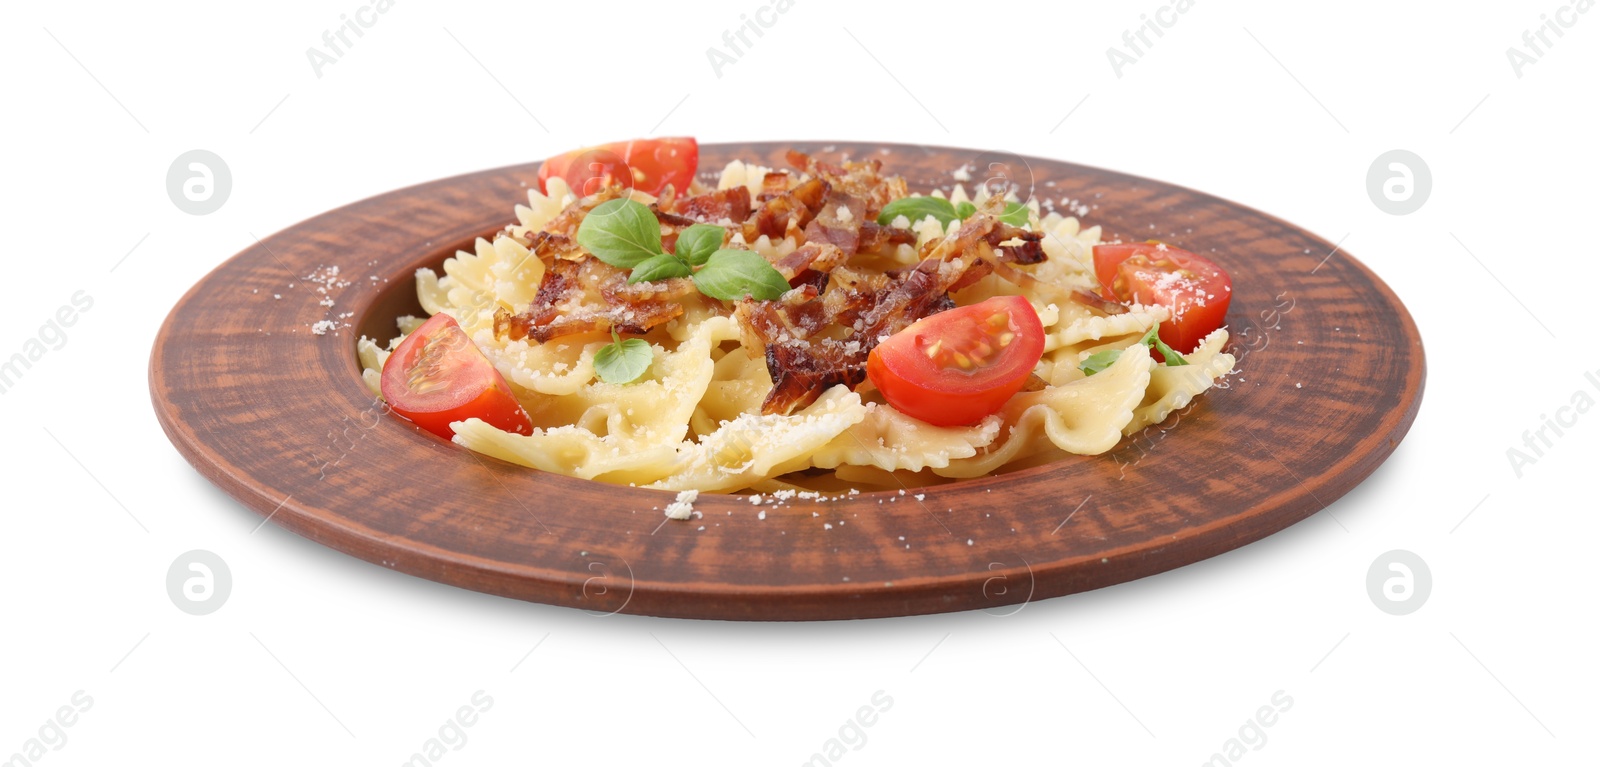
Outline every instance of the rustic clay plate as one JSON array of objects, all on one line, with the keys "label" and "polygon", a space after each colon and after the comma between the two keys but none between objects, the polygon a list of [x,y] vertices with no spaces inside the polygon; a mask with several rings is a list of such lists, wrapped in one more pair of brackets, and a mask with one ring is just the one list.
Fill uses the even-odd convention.
[{"label": "rustic clay plate", "polygon": [[[866,493],[847,500],[754,507],[741,496],[701,495],[693,522],[666,522],[661,511],[674,494],[556,476],[478,456],[386,415],[362,384],[354,347],[359,335],[389,339],[398,315],[419,312],[410,275],[506,224],[537,173],[537,163],[464,175],[381,195],[318,216],[267,238],[219,266],[181,298],[160,330],[151,357],[150,386],[157,417],[176,448],[208,479],[248,506],[298,534],[385,567],[478,591],[596,611],[702,618],[783,620],[879,617],[1010,606],[1114,584],[1189,564],[1262,538],[1316,513],[1363,481],[1394,449],[1417,415],[1425,376],[1423,348],[1413,320],[1393,292],[1363,265],[1323,239],[1263,213],[1182,187],[1063,162],[954,149],[899,145],[758,143],[702,146],[700,168],[715,170],[736,157],[780,168],[791,145],[828,158],[876,156],[919,191],[952,184],[952,170],[968,165],[976,181],[996,166],[1040,196],[1093,206],[1086,218],[1112,237],[1158,238],[1212,257],[1231,271],[1235,290],[1228,321],[1239,372],[1188,408],[1101,454],[908,493]],[[321,319],[338,325],[320,336],[312,328]]]}]

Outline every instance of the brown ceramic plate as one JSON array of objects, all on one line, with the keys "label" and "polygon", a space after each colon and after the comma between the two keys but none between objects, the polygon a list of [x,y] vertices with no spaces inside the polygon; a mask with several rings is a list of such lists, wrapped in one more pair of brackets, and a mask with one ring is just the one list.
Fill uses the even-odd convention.
[{"label": "brown ceramic plate", "polygon": [[[780,620],[860,618],[995,608],[1107,586],[1189,564],[1260,539],[1319,511],[1363,481],[1395,448],[1417,415],[1426,371],[1419,333],[1405,307],[1379,277],[1322,238],[1252,209],[1170,184],[1056,161],[1028,158],[1010,172],[1031,175],[1036,195],[1094,205],[1086,220],[1103,225],[1107,237],[1159,238],[1215,258],[1232,273],[1235,291],[1228,320],[1239,371],[1227,385],[1109,452],[918,491],[926,497],[868,492],[846,501],[754,507],[741,496],[702,495],[694,522],[665,522],[661,510],[674,494],[557,476],[478,456],[383,414],[363,385],[354,349],[359,335],[389,339],[398,315],[419,312],[410,275],[507,223],[539,168],[532,164],[469,174],[396,191],[337,209],[275,234],[223,263],[182,297],[160,330],[151,357],[150,386],[157,417],[176,448],[207,478],[246,505],[302,536],[385,567],[478,591],[596,611],[702,618]],[[784,150],[794,146],[826,158],[876,156],[920,192],[950,184],[954,168],[995,159],[977,151],[901,145],[756,143],[701,146],[701,168],[715,170],[736,157],[782,168]],[[311,325],[346,313],[336,330],[317,336]]]}]

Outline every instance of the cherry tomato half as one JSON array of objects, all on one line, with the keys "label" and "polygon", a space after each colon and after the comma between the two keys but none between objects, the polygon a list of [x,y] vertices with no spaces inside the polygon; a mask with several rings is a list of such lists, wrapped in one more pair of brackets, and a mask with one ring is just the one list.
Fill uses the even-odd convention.
[{"label": "cherry tomato half", "polygon": [[670,183],[679,193],[685,192],[694,178],[698,163],[698,144],[692,136],[650,139],[637,139],[578,149],[547,159],[540,168],[537,179],[541,192],[546,192],[546,181],[553,177],[561,176],[578,195],[587,197],[612,182],[656,196]]},{"label": "cherry tomato half", "polygon": [[876,346],[868,356],[867,375],[891,405],[903,413],[937,426],[970,425],[997,411],[1023,386],[1042,355],[1045,338],[1038,315],[1024,297],[1008,295],[953,309],[921,319]]},{"label": "cherry tomato half", "polygon": [[1193,351],[1204,337],[1224,324],[1231,297],[1231,278],[1219,265],[1198,254],[1157,243],[1096,245],[1093,250],[1096,274],[1107,293],[1120,302],[1165,306],[1172,317],[1162,324],[1159,333],[1161,340],[1179,353],[1187,354]]},{"label": "cherry tomato half", "polygon": [[503,431],[532,434],[531,419],[514,397],[507,382],[470,340],[451,316],[441,313],[435,315],[405,338],[386,361],[381,374],[381,391],[391,409],[425,429],[446,439],[452,439],[451,423],[476,417]]}]

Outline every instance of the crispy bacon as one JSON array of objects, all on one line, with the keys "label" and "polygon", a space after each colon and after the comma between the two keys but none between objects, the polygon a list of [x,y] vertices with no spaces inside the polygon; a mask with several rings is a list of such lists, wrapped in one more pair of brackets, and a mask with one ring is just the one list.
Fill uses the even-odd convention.
[{"label": "crispy bacon", "polygon": [[862,223],[859,233],[858,252],[874,252],[882,249],[887,246],[910,245],[916,245],[916,234],[910,230],[889,226],[880,225],[874,221],[869,220]]},{"label": "crispy bacon", "polygon": [[809,289],[810,292],[805,299],[810,300],[823,292],[829,284],[830,276],[829,272],[823,272],[810,269],[805,269],[790,279],[791,286],[800,289]]},{"label": "crispy bacon", "polygon": [[650,206],[651,211],[662,226],[678,229],[686,228],[700,222],[693,218],[666,211],[658,204]]},{"label": "crispy bacon", "polygon": [[[614,329],[620,332],[640,334],[682,315],[684,311],[682,304],[675,300],[695,292],[691,281],[684,279],[628,285],[626,273],[591,257],[581,261],[559,260],[549,266],[534,300],[526,311],[514,314],[504,309],[496,310],[494,325],[496,335],[516,340],[531,339],[540,344],[561,336]],[[596,286],[600,301],[590,297],[585,285]]]},{"label": "crispy bacon", "polygon": [[994,267],[986,261],[980,261],[968,268],[961,278],[950,287],[951,292],[957,292],[966,288],[994,273]]},{"label": "crispy bacon", "polygon": [[786,171],[772,171],[764,174],[761,193],[757,197],[757,201],[764,201],[789,190],[790,174]]},{"label": "crispy bacon", "polygon": [[542,231],[565,236],[575,241],[578,228],[586,214],[601,203],[623,196],[625,190],[619,186],[605,186],[592,195],[579,198],[565,208],[544,227]]},{"label": "crispy bacon", "polygon": [[816,215],[803,229],[807,242],[823,242],[831,244],[849,256],[858,252],[860,241],[860,231],[865,219],[865,202],[859,198],[841,193],[836,190],[830,190]]},{"label": "crispy bacon", "polygon": [[[994,229],[984,239],[1002,254],[1001,262],[1023,265],[1030,265],[1042,262],[1047,258],[1041,245],[1042,233],[1029,231],[1002,221],[996,220]],[[1004,244],[1011,241],[1020,241],[1010,245]]]},{"label": "crispy bacon", "polygon": [[[809,301],[798,306],[784,306],[768,302],[743,301],[736,314],[763,349],[773,388],[762,404],[764,414],[789,414],[812,403],[825,389],[840,383],[853,387],[865,380],[865,360],[880,338],[894,334],[917,320],[955,306],[946,293],[950,278],[941,262],[925,261],[898,281],[891,281],[870,293],[859,289],[867,282],[848,275],[830,283],[828,292],[838,294],[833,300]],[[827,325],[840,325],[852,328],[843,339],[811,336]]]},{"label": "crispy bacon", "polygon": [[679,199],[672,210],[685,217],[704,223],[717,223],[723,220],[739,223],[744,222],[751,212],[751,199],[749,191],[745,186],[740,185],[724,190],[719,190],[697,196]]},{"label": "crispy bacon", "polygon": [[534,254],[548,266],[557,260],[578,261],[586,257],[587,253],[579,247],[574,237],[542,230],[532,233],[525,244]]},{"label": "crispy bacon", "polygon": [[829,189],[828,183],[819,178],[813,177],[766,200],[756,209],[753,217],[743,222],[744,238],[747,242],[753,242],[763,235],[776,239],[783,237],[790,228],[803,229],[820,209]]},{"label": "crispy bacon", "polygon": [[1106,298],[1095,292],[1080,289],[1072,291],[1071,298],[1075,301],[1097,312],[1108,315],[1122,314],[1130,311],[1126,305]]},{"label": "crispy bacon", "polygon": [[540,344],[562,336],[596,332],[613,329],[621,333],[638,335],[682,315],[684,308],[678,303],[642,302],[629,307],[612,307],[601,309],[580,309],[572,313],[560,315],[546,325],[530,326],[523,315],[513,315],[503,309],[497,310],[495,318],[496,333],[505,333],[513,340],[532,339]]},{"label": "crispy bacon", "polygon": [[774,386],[763,403],[763,414],[789,414],[814,402],[822,393],[838,383],[853,388],[866,380],[866,353],[858,348],[850,354],[839,341],[828,339],[819,343],[802,346],[771,344],[766,347],[766,363]]},{"label": "crispy bacon", "polygon": [[792,285],[796,285],[795,280],[809,270],[814,272],[825,273],[844,263],[850,254],[835,245],[825,242],[809,242],[772,264]]},{"label": "crispy bacon", "polygon": [[829,185],[845,194],[859,198],[864,202],[867,216],[874,220],[885,205],[908,194],[906,183],[901,176],[882,176],[882,162],[877,159],[857,162],[847,161],[840,166],[816,160],[803,152],[791,149],[785,156],[791,165],[826,181]]},{"label": "crispy bacon", "polygon": [[[747,300],[738,305],[736,312],[747,346],[762,349],[773,386],[763,404],[763,414],[788,414],[813,402],[826,389],[840,383],[853,387],[864,381],[866,356],[870,349],[863,349],[859,342],[830,339],[805,340],[806,328],[796,325],[794,318],[777,303]],[[803,306],[819,307],[821,302],[811,301]]]},{"label": "crispy bacon", "polygon": [[865,343],[875,346],[879,338],[892,335],[919,319],[955,306],[947,293],[950,287],[957,282],[973,261],[964,258],[948,261],[924,260],[903,279],[892,284],[873,307],[861,314],[858,328],[853,332]]},{"label": "crispy bacon", "polygon": [[834,269],[828,276],[829,281],[822,297],[826,315],[835,323],[841,326],[854,328],[860,314],[876,305],[882,296],[886,294],[891,285],[891,278],[884,273],[859,271],[846,267]]}]

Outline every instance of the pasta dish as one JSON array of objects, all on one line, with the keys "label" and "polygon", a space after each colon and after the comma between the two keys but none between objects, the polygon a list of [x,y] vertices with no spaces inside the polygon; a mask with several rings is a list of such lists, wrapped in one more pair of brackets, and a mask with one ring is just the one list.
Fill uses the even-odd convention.
[{"label": "pasta dish", "polygon": [[416,277],[417,296],[428,317],[400,317],[397,338],[358,340],[366,384],[397,414],[469,450],[535,469],[599,481],[679,491],[832,494],[925,486],[1108,452],[1125,436],[1169,417],[1234,369],[1223,325],[1232,288],[1227,273],[1212,260],[1164,242],[1101,242],[1101,230],[1002,189],[957,186],[919,196],[873,157],[831,164],[792,150],[785,170],[732,161],[714,178],[696,176],[698,151],[693,139],[655,139],[582,150],[547,161],[510,226]]}]

